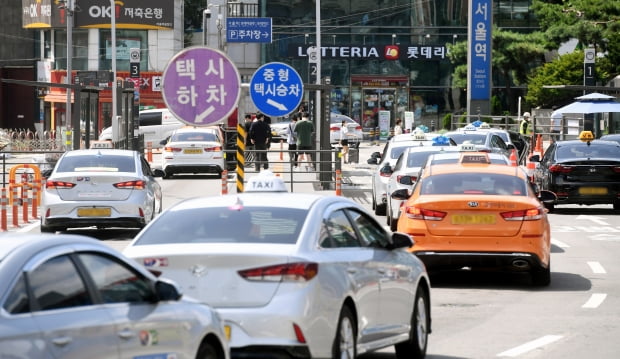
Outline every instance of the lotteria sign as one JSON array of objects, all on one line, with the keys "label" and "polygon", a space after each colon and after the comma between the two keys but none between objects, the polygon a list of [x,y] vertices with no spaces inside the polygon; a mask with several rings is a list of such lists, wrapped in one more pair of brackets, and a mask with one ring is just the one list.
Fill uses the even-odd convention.
[{"label": "lotteria sign", "polygon": [[[442,45],[399,45],[360,45],[321,46],[321,57],[327,59],[369,59],[392,60],[441,60],[446,59],[447,53],[446,47]],[[294,58],[304,58],[308,56],[308,51],[309,45],[301,44],[290,44],[288,48],[288,56]]]}]

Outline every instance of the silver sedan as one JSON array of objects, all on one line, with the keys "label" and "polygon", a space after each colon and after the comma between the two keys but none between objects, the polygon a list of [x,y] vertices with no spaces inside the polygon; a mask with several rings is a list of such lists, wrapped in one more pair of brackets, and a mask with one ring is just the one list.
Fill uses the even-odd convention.
[{"label": "silver sedan", "polygon": [[184,291],[217,309],[229,334],[232,356],[263,358],[286,356],[305,358],[354,358],[359,354],[394,345],[398,358],[421,358],[425,356],[430,325],[430,282],[423,264],[406,250],[414,244],[411,237],[405,234],[388,232],[360,205],[344,197],[287,193],[281,178],[264,171],[249,182],[245,193],[185,200],[169,208],[140,232],[123,253],[149,268],[159,271],[181,285]]},{"label": "silver sedan", "polygon": [[85,227],[96,226],[100,228],[115,227],[141,228],[153,219],[162,209],[162,196],[161,187],[154,177],[163,175],[163,171],[154,172],[147,161],[136,151],[113,149],[89,149],[68,151],[59,159],[53,171],[46,181],[42,196],[41,232],[53,232],[73,227]]},{"label": "silver sedan", "polygon": [[229,353],[222,323],[217,313],[207,306],[192,299],[182,297],[174,283],[155,276],[108,246],[91,237],[63,234],[18,235],[12,234],[1,238],[0,247],[0,357],[20,359],[55,358],[127,358],[228,359]]}]

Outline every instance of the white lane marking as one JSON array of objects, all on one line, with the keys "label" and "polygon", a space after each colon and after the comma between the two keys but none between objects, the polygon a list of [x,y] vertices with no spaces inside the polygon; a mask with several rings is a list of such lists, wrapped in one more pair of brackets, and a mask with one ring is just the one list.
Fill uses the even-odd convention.
[{"label": "white lane marking", "polygon": [[589,215],[578,215],[576,218],[576,220],[589,220],[599,225],[608,226],[609,224],[604,220],[606,219],[605,217],[601,217]]},{"label": "white lane marking", "polygon": [[547,335],[540,338],[508,350],[501,353],[497,354],[497,356],[502,357],[516,357],[527,352],[535,349],[549,344],[558,340],[564,336],[556,335]]},{"label": "white lane marking", "polygon": [[596,308],[602,304],[602,303],[606,298],[607,294],[601,293],[594,293],[585,304],[582,305],[582,308],[587,308],[589,309]]},{"label": "white lane marking", "polygon": [[607,272],[599,262],[591,261],[587,262],[587,263],[590,267],[593,273],[598,274],[604,274]]},{"label": "white lane marking", "polygon": [[552,238],[551,241],[551,243],[561,248],[568,248],[571,247],[567,244],[561,241]]}]

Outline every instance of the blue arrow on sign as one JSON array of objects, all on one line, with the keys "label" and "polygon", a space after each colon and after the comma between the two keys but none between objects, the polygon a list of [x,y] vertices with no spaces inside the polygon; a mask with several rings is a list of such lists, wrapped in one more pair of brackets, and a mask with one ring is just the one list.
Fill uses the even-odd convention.
[{"label": "blue arrow on sign", "polygon": [[303,98],[303,83],[301,78],[295,69],[285,63],[273,62],[264,65],[257,69],[252,78],[250,84],[250,95],[254,104],[261,113],[270,116],[285,116],[295,111],[300,104]]}]

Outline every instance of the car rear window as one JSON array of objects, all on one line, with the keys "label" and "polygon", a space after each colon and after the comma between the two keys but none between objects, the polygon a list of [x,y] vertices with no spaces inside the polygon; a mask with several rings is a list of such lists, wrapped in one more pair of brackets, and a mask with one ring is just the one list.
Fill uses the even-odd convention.
[{"label": "car rear window", "polygon": [[411,152],[408,154],[407,161],[407,167],[411,168],[412,167],[422,167],[427,160],[430,155],[432,154],[442,152],[439,150],[435,151],[421,152]]},{"label": "car rear window", "polygon": [[202,132],[184,132],[182,133],[177,133],[172,136],[170,141],[177,142],[195,142],[214,141],[218,141],[217,137],[214,133]]},{"label": "car rear window", "polygon": [[163,213],[153,225],[147,228],[135,245],[144,245],[178,243],[266,243],[295,244],[308,211],[301,209],[265,207],[213,207],[211,208],[204,208],[170,211]]},{"label": "car rear window", "polygon": [[593,142],[588,145],[585,143],[578,143],[574,145],[566,146],[559,146],[556,153],[556,157],[558,160],[562,160],[578,158],[609,158],[620,159],[620,146],[597,144]]},{"label": "car rear window", "polygon": [[472,133],[457,133],[453,134],[450,134],[448,137],[452,138],[456,143],[457,144],[461,144],[465,142],[466,141],[471,144],[485,144],[486,140],[486,134]]},{"label": "car rear window", "polygon": [[456,173],[452,174],[445,174],[430,176],[423,179],[420,184],[421,188],[421,194],[447,194],[454,195],[463,194],[468,195],[472,194],[481,195],[516,195],[524,196],[527,194],[525,181],[519,177],[506,175],[482,173]]},{"label": "car rear window", "polygon": [[134,172],[136,171],[134,158],[129,156],[107,155],[94,155],[77,156],[71,156],[63,157],[61,161],[57,164],[56,172]]}]

